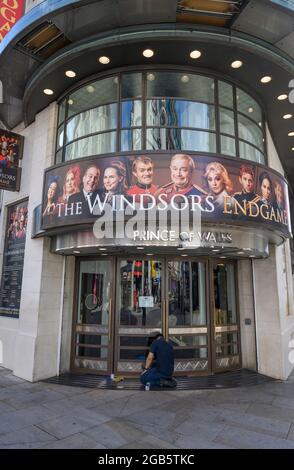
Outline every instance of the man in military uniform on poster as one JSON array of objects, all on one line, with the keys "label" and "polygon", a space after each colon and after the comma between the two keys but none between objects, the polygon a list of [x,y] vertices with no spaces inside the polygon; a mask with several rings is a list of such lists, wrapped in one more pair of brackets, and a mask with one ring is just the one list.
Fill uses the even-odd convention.
[{"label": "man in military uniform on poster", "polygon": [[128,190],[128,195],[132,196],[136,195],[135,202],[140,202],[139,196],[143,194],[149,194],[154,195],[159,187],[153,184],[154,164],[151,158],[147,156],[141,155],[135,158],[133,162],[132,168],[132,172],[136,180],[136,184]]},{"label": "man in military uniform on poster", "polygon": [[254,185],[255,175],[253,167],[250,165],[241,165],[240,170],[239,177],[239,181],[243,190],[234,194],[234,198],[242,207],[245,205],[244,200],[247,203],[251,202],[256,203],[261,199],[254,191]]},{"label": "man in military uniform on poster", "polygon": [[171,159],[170,165],[171,177],[171,182],[161,187],[156,193],[157,197],[162,194],[167,194],[166,202],[170,203],[172,197],[176,195],[183,195],[187,197],[194,195],[203,196],[208,194],[198,186],[192,183],[193,173],[195,169],[195,163],[191,156],[184,154],[175,154]]}]

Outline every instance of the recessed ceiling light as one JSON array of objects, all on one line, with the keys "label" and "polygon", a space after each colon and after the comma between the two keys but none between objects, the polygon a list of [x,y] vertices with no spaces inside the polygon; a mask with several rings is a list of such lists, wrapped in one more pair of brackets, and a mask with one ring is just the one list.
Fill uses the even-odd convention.
[{"label": "recessed ceiling light", "polygon": [[185,254],[180,255],[183,257],[187,257],[189,255]]},{"label": "recessed ceiling light", "polygon": [[65,74],[67,77],[72,78],[76,77],[76,73],[75,72],[71,70],[67,70],[65,73]]},{"label": "recessed ceiling light", "polygon": [[152,73],[148,73],[147,76],[147,80],[150,81],[154,81],[155,79],[155,75]]},{"label": "recessed ceiling light", "polygon": [[181,76],[181,82],[186,83],[190,81],[188,80],[190,80],[188,75],[185,75]]},{"label": "recessed ceiling light", "polygon": [[211,251],[215,252],[219,252],[221,250],[219,249],[214,249]]},{"label": "recessed ceiling light", "polygon": [[291,150],[294,151],[294,147],[292,147]]},{"label": "recessed ceiling light", "polygon": [[75,102],[71,99],[69,99],[68,102],[69,105],[73,105],[74,103]]},{"label": "recessed ceiling light", "polygon": [[147,256],[153,256],[153,254],[151,253],[147,253]]},{"label": "recessed ceiling light", "polygon": [[99,248],[99,251],[107,251],[107,249],[105,248]]},{"label": "recessed ceiling light", "polygon": [[87,86],[86,90],[90,93],[93,93],[95,91],[95,87],[92,85],[88,85],[90,86]]},{"label": "recessed ceiling light", "polygon": [[294,136],[294,131],[292,131],[288,133],[288,136]]},{"label": "recessed ceiling light", "polygon": [[105,65],[110,63],[110,58],[106,56],[100,56],[102,57],[98,57],[100,58],[98,59],[100,63]]},{"label": "recessed ceiling light", "polygon": [[190,56],[192,59],[196,59],[200,58],[201,54],[202,55],[201,51],[197,50],[194,50],[190,52]]},{"label": "recessed ceiling light", "polygon": [[231,67],[236,69],[241,67],[243,64],[244,63],[240,60],[236,60],[231,63]]},{"label": "recessed ceiling light", "polygon": [[248,110],[249,113],[253,113],[254,109],[251,107],[249,107]]},{"label": "recessed ceiling light", "polygon": [[260,82],[264,84],[269,83],[272,79],[272,77],[270,76],[263,76],[260,80]]},{"label": "recessed ceiling light", "polygon": [[150,49],[145,49],[143,52],[143,56],[147,58],[151,58],[154,54],[154,51]]},{"label": "recessed ceiling light", "polygon": [[106,253],[101,253],[100,257],[101,256],[108,256],[108,254]]},{"label": "recessed ceiling light", "polygon": [[276,98],[280,101],[286,100],[288,97],[288,95],[286,94],[282,94],[280,95]]},{"label": "recessed ceiling light", "polygon": [[80,254],[80,251],[76,250],[74,250],[73,253],[78,254]]},{"label": "recessed ceiling light", "polygon": [[225,259],[227,257],[225,256],[220,256],[220,258]]},{"label": "recessed ceiling light", "polygon": [[284,116],[283,114],[283,119],[288,119],[292,118],[293,115],[291,114],[285,114]]},{"label": "recessed ceiling light", "polygon": [[137,249],[140,250],[144,250],[144,247],[142,247],[138,246]]},{"label": "recessed ceiling light", "polygon": [[55,92],[51,89],[44,89],[43,92],[44,94],[49,95],[53,95],[54,93]]}]

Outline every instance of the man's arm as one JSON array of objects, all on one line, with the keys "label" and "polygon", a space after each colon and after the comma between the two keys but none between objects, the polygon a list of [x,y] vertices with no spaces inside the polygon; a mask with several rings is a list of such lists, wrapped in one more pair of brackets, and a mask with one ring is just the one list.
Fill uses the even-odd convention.
[{"label": "man's arm", "polygon": [[154,355],[152,352],[149,352],[147,358],[146,357],[145,369],[149,369],[150,368],[155,356]]}]

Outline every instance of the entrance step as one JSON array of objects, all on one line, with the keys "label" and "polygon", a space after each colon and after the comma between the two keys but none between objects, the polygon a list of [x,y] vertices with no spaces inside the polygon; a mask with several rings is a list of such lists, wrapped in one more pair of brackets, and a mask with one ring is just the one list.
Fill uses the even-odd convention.
[{"label": "entrance step", "polygon": [[[210,389],[231,388],[263,384],[263,383],[276,380],[251,370],[243,369],[231,371],[205,376],[199,376],[195,377],[181,376],[176,376],[177,387],[169,390],[187,390]],[[90,388],[118,390],[145,390],[138,378],[130,377],[120,377],[122,379],[118,381],[113,380],[108,376],[102,376],[90,374],[74,374],[68,373],[44,380],[43,382],[71,386]],[[153,387],[152,390],[166,390],[166,388],[159,388]]]}]

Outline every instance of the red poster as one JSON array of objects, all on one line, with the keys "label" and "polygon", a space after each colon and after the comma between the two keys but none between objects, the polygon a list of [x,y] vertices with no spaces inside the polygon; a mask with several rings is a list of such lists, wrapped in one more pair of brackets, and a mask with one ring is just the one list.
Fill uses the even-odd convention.
[{"label": "red poster", "polygon": [[6,35],[16,23],[24,14],[24,10],[25,0],[0,0],[0,44]]}]

